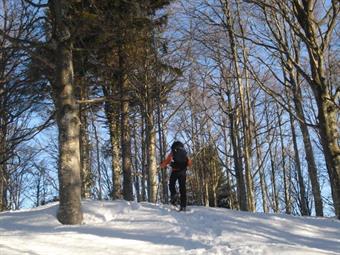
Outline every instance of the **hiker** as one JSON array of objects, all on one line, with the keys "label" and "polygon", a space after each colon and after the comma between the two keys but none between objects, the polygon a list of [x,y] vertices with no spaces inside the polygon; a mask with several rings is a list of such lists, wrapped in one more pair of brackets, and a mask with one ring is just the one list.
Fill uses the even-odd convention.
[{"label": "hiker", "polygon": [[171,173],[169,182],[169,186],[171,197],[170,203],[176,207],[176,181],[178,180],[179,184],[180,196],[180,211],[186,211],[186,204],[187,200],[186,195],[186,173],[187,167],[191,167],[192,163],[191,159],[187,156],[187,152],[185,151],[183,143],[179,142],[180,141],[176,141],[172,144],[170,153],[167,157],[160,165],[161,169],[166,168],[169,163],[172,168],[172,172]]}]

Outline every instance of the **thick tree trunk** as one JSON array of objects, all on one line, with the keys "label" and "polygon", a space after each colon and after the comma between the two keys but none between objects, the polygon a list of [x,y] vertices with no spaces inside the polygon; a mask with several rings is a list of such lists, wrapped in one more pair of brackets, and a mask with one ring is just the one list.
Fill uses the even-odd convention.
[{"label": "thick tree trunk", "polygon": [[321,139],[321,143],[324,151],[328,172],[331,183],[332,194],[336,215],[340,220],[340,149],[338,144],[340,139],[338,127],[339,127],[337,120],[338,111],[336,107],[332,102],[328,100],[330,97],[329,93],[324,90],[318,89],[316,95],[316,99],[319,111],[319,127]]},{"label": "thick tree trunk", "polygon": [[60,204],[57,218],[63,224],[81,224],[83,217],[81,207],[81,190],[80,167],[80,160],[79,137],[80,131],[79,108],[76,102],[73,80],[73,70],[72,47],[72,43],[70,39],[70,31],[67,25],[66,15],[68,10],[66,1],[58,0],[53,2],[53,8],[52,13],[54,13],[56,25],[57,34],[64,36],[55,38],[57,42],[56,61],[56,81],[53,85],[56,108],[56,117],[59,133],[59,169],[58,173],[59,179],[59,194]]},{"label": "thick tree trunk", "polygon": [[80,164],[79,135],[80,131],[79,128],[80,122],[78,116],[78,107],[73,93],[72,78],[73,73],[72,66],[72,54],[71,49],[64,46],[58,46],[59,60],[57,72],[57,80],[56,89],[57,103],[56,107],[57,121],[59,132],[59,186],[60,206],[58,214],[59,221],[64,224],[80,224],[82,220],[81,205],[80,201],[81,195]]}]

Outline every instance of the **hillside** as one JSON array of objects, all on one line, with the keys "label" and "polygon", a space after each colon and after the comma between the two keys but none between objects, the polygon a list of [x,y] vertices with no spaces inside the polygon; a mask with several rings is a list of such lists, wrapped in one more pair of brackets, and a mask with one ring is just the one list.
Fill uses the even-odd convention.
[{"label": "hillside", "polygon": [[240,212],[218,208],[190,207],[190,211],[183,213],[179,213],[170,209],[168,205],[156,205],[148,203],[132,203],[124,201],[83,201],[84,224],[76,226],[63,226],[54,218],[59,204],[55,203],[29,210],[0,213],[0,255],[33,254],[31,255],[44,254],[73,254],[77,255],[88,254],[139,254],[203,254],[295,254],[340,254],[340,222],[334,219],[323,219],[287,216],[288,215],[264,214]]}]

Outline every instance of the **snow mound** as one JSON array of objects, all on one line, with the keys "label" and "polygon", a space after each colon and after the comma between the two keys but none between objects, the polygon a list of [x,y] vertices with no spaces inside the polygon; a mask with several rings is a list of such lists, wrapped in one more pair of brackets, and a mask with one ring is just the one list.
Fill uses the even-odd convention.
[{"label": "snow mound", "polygon": [[107,202],[103,201],[95,201],[85,200],[82,204],[84,217],[83,222],[85,224],[95,224],[104,223],[112,221],[117,218],[117,215],[122,214],[128,214],[131,210],[136,210],[141,206],[135,202],[121,201],[117,200],[116,203]]},{"label": "snow mound", "polygon": [[196,207],[192,206],[188,212],[178,212],[173,210],[167,205],[160,205],[122,201],[99,201],[83,200],[82,205],[84,216],[83,224],[73,226],[61,225],[56,218],[58,203],[54,203],[34,209],[0,213],[0,255],[32,254],[37,255],[49,254],[54,255],[75,254],[79,255],[144,254],[170,255],[177,254],[200,255],[240,255],[249,254],[253,255],[272,254],[285,255],[340,254],[340,221],[333,219],[306,217],[296,217],[284,215],[241,212],[217,208]]}]

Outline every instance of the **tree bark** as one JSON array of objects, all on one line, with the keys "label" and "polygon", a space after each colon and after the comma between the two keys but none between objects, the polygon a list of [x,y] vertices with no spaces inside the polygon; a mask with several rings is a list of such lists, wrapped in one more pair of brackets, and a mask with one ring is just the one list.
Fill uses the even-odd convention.
[{"label": "tree bark", "polygon": [[154,124],[153,115],[151,109],[149,109],[149,111],[146,115],[146,130],[147,146],[146,150],[147,154],[147,161],[148,183],[148,191],[149,189],[148,200],[150,202],[155,203],[157,199],[157,174],[156,153],[156,133],[154,129]]},{"label": "tree bark", "polygon": [[[91,189],[93,184],[91,167],[90,156],[90,147],[88,129],[88,112],[86,106],[80,105],[79,108],[79,116],[81,124],[80,125],[80,153],[81,175],[81,180],[82,184],[81,191],[81,198],[90,198],[91,194]],[[78,81],[78,86],[77,91],[78,89],[77,97],[80,101],[88,98],[86,85],[84,84],[83,77],[80,77]]]},{"label": "tree bark", "polygon": [[324,151],[326,162],[328,172],[331,183],[332,194],[333,198],[335,211],[339,220],[340,218],[340,148],[338,144],[340,136],[339,135],[337,118],[338,112],[335,105],[329,101],[330,96],[326,89],[317,89],[316,98],[317,103],[319,111],[318,120],[319,118],[319,126],[321,139],[321,143]]},{"label": "tree bark", "polygon": [[129,116],[130,110],[130,104],[129,87],[128,80],[126,72],[126,55],[123,51],[122,46],[119,46],[118,52],[120,73],[119,76],[119,84],[121,96],[121,141],[122,161],[123,183],[123,198],[128,201],[132,201],[134,199],[133,196],[132,170],[131,151],[131,141],[130,120]]},{"label": "tree bark", "polygon": [[73,71],[72,44],[70,30],[67,25],[68,3],[62,0],[55,0],[53,4],[52,12],[54,15],[57,36],[55,39],[57,43],[56,60],[56,81],[53,87],[55,96],[56,112],[56,117],[59,133],[59,169],[58,173],[59,179],[59,194],[60,204],[57,217],[62,224],[81,224],[83,217],[81,209],[81,194],[80,163],[79,137],[80,131],[79,108],[76,102],[73,77]]},{"label": "tree bark", "polygon": [[236,135],[237,130],[235,126],[236,123],[235,118],[237,118],[232,107],[232,105],[230,95],[228,95],[228,107],[230,126],[230,136],[233,150],[233,154],[234,162],[237,187],[238,202],[239,204],[240,210],[247,211],[248,209],[247,195],[245,185],[243,171],[242,162],[240,158],[238,146],[237,141],[237,133]]}]

